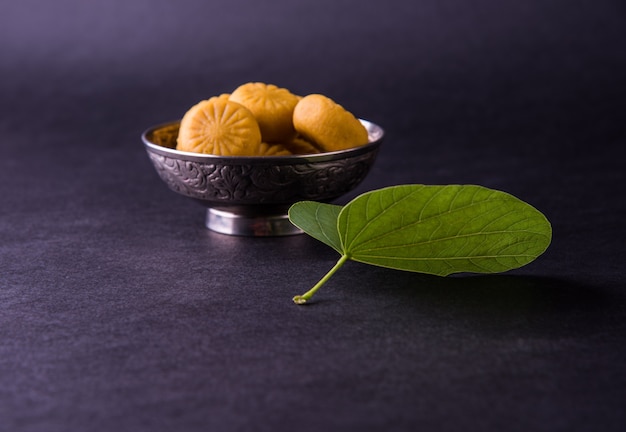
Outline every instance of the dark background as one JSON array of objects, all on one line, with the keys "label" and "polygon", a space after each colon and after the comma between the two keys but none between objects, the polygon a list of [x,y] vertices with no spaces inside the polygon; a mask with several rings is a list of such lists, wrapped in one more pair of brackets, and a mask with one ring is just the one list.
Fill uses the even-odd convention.
[{"label": "dark background", "polygon": [[[406,430],[617,431],[626,428],[626,291],[624,271],[624,169],[626,78],[626,9],[622,1],[385,0],[247,1],[25,0],[0,4],[0,431],[402,431]],[[204,229],[202,207],[169,191],[152,170],[139,134],[151,125],[179,118],[194,103],[250,81],[271,82],[300,94],[325,93],[359,116],[381,124],[388,133],[372,174],[349,196],[388,185],[472,183],[510,192],[540,209],[553,223],[553,244],[535,263],[504,275],[439,278],[347,263],[316,296],[316,303],[298,308],[290,299],[315,283],[339,258],[333,250],[306,236],[258,239],[223,236]]]}]

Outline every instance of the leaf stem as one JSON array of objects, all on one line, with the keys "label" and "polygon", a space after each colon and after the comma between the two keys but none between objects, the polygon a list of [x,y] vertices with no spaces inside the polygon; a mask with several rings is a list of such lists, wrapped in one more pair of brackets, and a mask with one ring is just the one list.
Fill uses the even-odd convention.
[{"label": "leaf stem", "polygon": [[297,304],[305,304],[316,292],[321,286],[325,284],[340,267],[349,259],[348,255],[342,255],[335,265],[331,268],[325,276],[321,279],[308,291],[302,295],[294,296],[293,301]]}]

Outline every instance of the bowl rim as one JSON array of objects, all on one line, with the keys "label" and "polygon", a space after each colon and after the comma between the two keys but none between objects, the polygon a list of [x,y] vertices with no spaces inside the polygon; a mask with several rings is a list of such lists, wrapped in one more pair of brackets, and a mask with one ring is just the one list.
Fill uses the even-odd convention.
[{"label": "bowl rim", "polygon": [[155,125],[148,128],[141,134],[142,141],[147,151],[182,160],[216,164],[293,164],[332,161],[360,155],[377,149],[384,138],[385,132],[381,126],[370,121],[358,118],[368,131],[368,143],[363,145],[343,150],[304,155],[260,156],[223,156],[182,151],[159,145],[149,140],[148,136],[156,130],[180,124],[180,120],[171,121]]}]

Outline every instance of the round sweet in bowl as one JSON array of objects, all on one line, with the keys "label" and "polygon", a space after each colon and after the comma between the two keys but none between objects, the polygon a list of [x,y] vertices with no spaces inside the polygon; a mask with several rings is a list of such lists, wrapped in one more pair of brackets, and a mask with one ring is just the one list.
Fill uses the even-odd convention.
[{"label": "round sweet in bowl", "polygon": [[304,155],[249,157],[241,156],[229,157],[179,151],[175,149],[180,122],[171,122],[151,127],[142,134],[142,142],[158,175],[171,190],[194,200],[207,208],[205,223],[207,228],[224,234],[251,236],[275,236],[297,234],[302,232],[288,220],[287,212],[290,206],[296,202],[305,200],[329,202],[340,197],[353,189],[366,177],[376,158],[384,133],[380,126],[365,120],[360,120],[368,132],[368,144],[340,151]]}]

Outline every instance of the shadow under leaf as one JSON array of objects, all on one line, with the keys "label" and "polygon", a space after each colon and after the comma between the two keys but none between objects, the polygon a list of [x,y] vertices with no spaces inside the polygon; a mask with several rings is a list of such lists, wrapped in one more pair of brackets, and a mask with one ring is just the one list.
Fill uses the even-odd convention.
[{"label": "shadow under leaf", "polygon": [[432,319],[453,320],[477,331],[506,335],[513,333],[547,337],[564,337],[601,332],[614,329],[626,299],[621,290],[606,284],[587,284],[562,278],[512,274],[480,275],[461,275],[442,277],[378,268],[372,268],[366,271],[362,267],[358,275],[353,273],[353,286],[358,286],[359,294],[372,297],[401,313],[409,309],[411,313],[425,314]]}]

